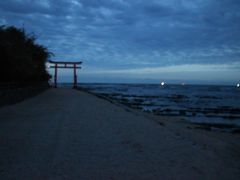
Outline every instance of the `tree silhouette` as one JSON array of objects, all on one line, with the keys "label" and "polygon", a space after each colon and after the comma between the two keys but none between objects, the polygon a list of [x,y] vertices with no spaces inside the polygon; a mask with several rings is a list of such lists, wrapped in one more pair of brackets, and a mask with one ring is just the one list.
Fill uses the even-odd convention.
[{"label": "tree silhouette", "polygon": [[24,29],[20,29],[13,26],[0,26],[0,82],[5,83],[25,83],[23,84],[29,83],[40,82],[49,80],[51,76],[47,72],[45,66],[46,61],[53,55],[46,47],[40,45],[35,42],[36,37],[32,35],[31,36],[26,34]]}]

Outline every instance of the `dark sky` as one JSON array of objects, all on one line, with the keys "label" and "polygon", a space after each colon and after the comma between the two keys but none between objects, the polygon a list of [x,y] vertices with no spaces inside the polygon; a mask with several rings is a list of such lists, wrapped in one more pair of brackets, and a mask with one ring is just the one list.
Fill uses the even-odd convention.
[{"label": "dark sky", "polygon": [[[0,0],[0,24],[13,25],[25,28],[28,33],[34,32],[38,38],[38,42],[48,47],[55,55],[52,60],[84,60],[83,69],[79,71],[80,81],[85,82],[157,82],[166,81],[170,83],[182,82],[191,83],[220,83],[231,84],[239,82],[240,78],[240,0],[119,0]],[[64,70],[62,80],[69,80],[71,73]]]}]

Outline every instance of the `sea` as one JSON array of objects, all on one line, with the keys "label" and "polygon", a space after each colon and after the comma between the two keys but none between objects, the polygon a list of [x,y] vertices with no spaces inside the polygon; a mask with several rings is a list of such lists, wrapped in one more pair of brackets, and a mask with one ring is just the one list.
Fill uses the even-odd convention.
[{"label": "sea", "polygon": [[210,85],[187,85],[183,84],[179,85],[170,84],[166,85],[156,84],[102,84],[78,84],[80,88],[103,97],[114,100],[127,106],[147,113],[151,113],[157,116],[175,116],[182,117],[183,121],[198,124],[202,124],[231,129],[240,128],[240,88],[232,86]]}]

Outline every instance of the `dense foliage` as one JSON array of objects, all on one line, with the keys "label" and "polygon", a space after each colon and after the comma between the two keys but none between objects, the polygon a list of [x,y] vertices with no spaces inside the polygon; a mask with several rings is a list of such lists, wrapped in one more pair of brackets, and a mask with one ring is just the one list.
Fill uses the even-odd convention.
[{"label": "dense foliage", "polygon": [[34,36],[30,36],[25,33],[24,29],[19,29],[12,26],[8,27],[4,26],[0,26],[0,83],[30,83],[43,81],[47,81],[50,79],[50,75],[46,72],[45,64],[52,54],[48,51],[46,47],[40,45],[35,42],[36,38]]}]

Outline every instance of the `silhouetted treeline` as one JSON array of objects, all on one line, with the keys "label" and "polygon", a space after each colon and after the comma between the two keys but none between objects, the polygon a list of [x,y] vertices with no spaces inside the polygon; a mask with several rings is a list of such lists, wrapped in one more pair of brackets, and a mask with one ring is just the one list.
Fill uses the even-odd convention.
[{"label": "silhouetted treeline", "polygon": [[52,54],[48,51],[46,47],[40,45],[35,42],[36,38],[25,33],[24,29],[20,29],[12,26],[8,27],[4,26],[0,26],[0,83],[19,83],[17,84],[25,83],[23,84],[29,83],[47,81],[52,77],[46,72],[45,66],[45,62],[49,59]]}]

